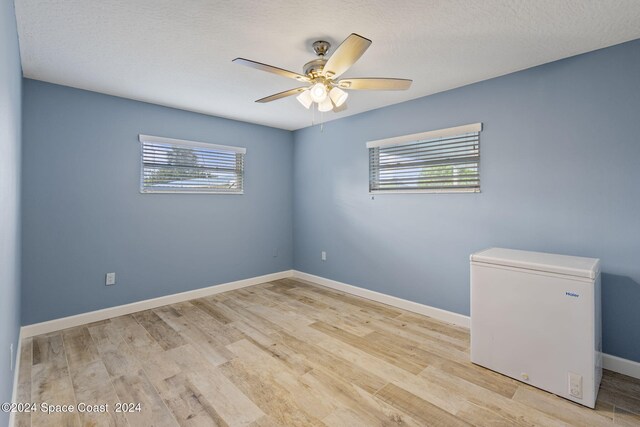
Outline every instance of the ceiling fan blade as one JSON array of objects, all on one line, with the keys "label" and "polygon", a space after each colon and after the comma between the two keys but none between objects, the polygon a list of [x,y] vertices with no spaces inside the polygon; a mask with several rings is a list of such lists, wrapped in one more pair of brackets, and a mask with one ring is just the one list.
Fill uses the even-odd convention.
[{"label": "ceiling fan blade", "polygon": [[344,103],[340,106],[336,106],[333,108],[333,112],[338,113],[347,110],[347,105],[348,104]]},{"label": "ceiling fan blade", "polygon": [[383,78],[351,78],[349,79],[344,79],[337,82],[338,86],[343,89],[356,90],[405,90],[409,89],[413,81],[409,79]]},{"label": "ceiling fan blade", "polygon": [[342,42],[331,56],[325,65],[322,74],[328,78],[334,78],[339,76],[349,69],[363,54],[368,49],[372,42],[372,41],[354,33],[353,33]]},{"label": "ceiling fan blade", "polygon": [[307,76],[287,70],[258,62],[250,60],[243,58],[236,58],[231,62],[233,62],[253,68],[264,71],[276,74],[285,77],[295,79],[299,81],[305,81],[305,82],[310,80]]},{"label": "ceiling fan blade", "polygon": [[260,103],[265,103],[273,101],[290,96],[296,95],[302,92],[308,88],[306,87],[301,87],[293,89],[292,89],[275,94],[267,97],[256,100],[255,102]]}]

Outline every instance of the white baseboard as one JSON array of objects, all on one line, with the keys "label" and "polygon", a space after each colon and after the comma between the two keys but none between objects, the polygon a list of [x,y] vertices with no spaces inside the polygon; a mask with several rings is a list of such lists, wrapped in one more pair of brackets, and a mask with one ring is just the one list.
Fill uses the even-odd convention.
[{"label": "white baseboard", "polygon": [[[378,302],[427,316],[449,323],[469,329],[470,327],[470,317],[456,313],[407,300],[336,281],[322,277],[294,270],[293,277],[308,281],[330,288]],[[640,363],[626,359],[607,354],[603,354],[603,368],[609,370],[640,379]]]},{"label": "white baseboard", "polygon": [[[19,382],[19,377],[21,357],[22,341],[23,337],[22,330],[20,330],[18,339],[17,348],[15,351],[14,376],[12,394],[12,402],[16,401]],[[14,427],[15,423],[16,412],[11,412],[9,416],[9,420],[8,427]]]},{"label": "white baseboard", "polygon": [[[280,272],[194,290],[104,309],[22,327],[20,332],[19,347],[16,352],[16,360],[13,396],[16,396],[20,357],[20,351],[22,339],[42,334],[77,326],[175,303],[242,288],[280,279],[293,277],[312,282],[333,289],[423,315],[455,325],[466,328],[470,328],[470,318],[467,316],[355,286],[295,270],[288,270]],[[640,363],[603,353],[603,368],[640,379]]]},{"label": "white baseboard", "polygon": [[229,291],[293,276],[293,270],[287,270],[281,272],[245,279],[184,292],[141,301],[62,318],[21,327],[21,337],[26,338],[61,330],[90,323],[154,308]]},{"label": "white baseboard", "polygon": [[640,379],[640,363],[630,360],[607,354],[603,354],[603,368],[629,376]]},{"label": "white baseboard", "polygon": [[470,318],[467,316],[404,299],[340,282],[314,275],[294,270],[293,275],[294,277],[312,282],[337,290],[385,304],[430,317],[452,324],[466,328],[470,328]]}]

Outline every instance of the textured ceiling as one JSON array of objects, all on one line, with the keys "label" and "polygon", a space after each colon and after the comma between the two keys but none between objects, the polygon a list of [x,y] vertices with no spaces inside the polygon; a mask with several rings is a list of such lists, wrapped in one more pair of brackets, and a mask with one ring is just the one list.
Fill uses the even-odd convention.
[{"label": "textured ceiling", "polygon": [[640,37],[640,0],[404,0],[328,0],[321,2],[274,0],[15,0],[24,75],[30,78],[163,105],[287,129],[297,129],[311,125],[312,113],[301,106],[293,97],[266,104],[255,104],[255,99],[298,86],[296,81],[233,64],[230,60],[239,56],[300,72],[303,64],[314,57],[309,44],[316,39],[327,39],[335,46],[353,31],[374,41],[372,46],[343,77],[397,77],[414,79],[413,88],[404,92],[351,92],[345,113],[324,113],[324,121],[358,113],[472,83]]}]

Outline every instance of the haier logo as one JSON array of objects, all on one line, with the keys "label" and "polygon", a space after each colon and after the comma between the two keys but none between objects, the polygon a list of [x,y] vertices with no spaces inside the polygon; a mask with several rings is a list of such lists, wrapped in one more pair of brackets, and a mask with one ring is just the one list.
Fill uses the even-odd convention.
[{"label": "haier logo", "polygon": [[568,296],[578,298],[579,296],[580,295],[572,292],[567,292],[569,291],[565,292],[565,295]]}]

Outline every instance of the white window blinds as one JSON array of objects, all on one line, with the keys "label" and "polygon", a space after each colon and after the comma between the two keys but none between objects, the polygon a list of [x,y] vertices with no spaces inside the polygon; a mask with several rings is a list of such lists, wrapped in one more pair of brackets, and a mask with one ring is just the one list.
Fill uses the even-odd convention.
[{"label": "white window blinds", "polygon": [[141,151],[141,192],[146,193],[156,192],[205,193],[220,193],[243,194],[244,156],[246,152],[246,148],[219,145],[145,135],[140,135]]},{"label": "white window blinds", "polygon": [[370,192],[480,192],[479,168],[481,123],[474,124],[369,142],[367,144],[369,151],[369,174]]}]

